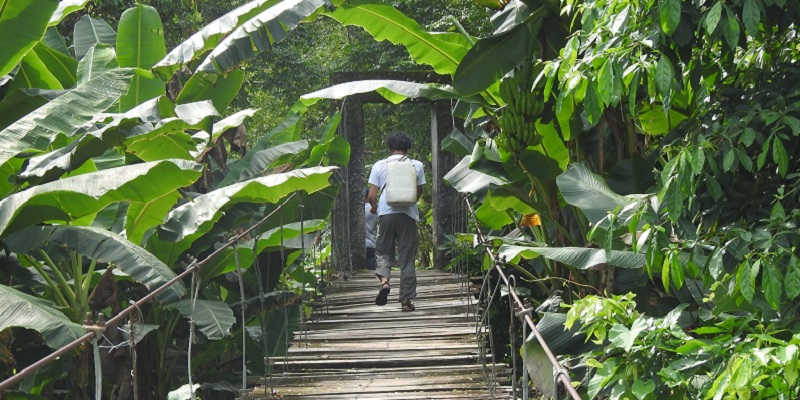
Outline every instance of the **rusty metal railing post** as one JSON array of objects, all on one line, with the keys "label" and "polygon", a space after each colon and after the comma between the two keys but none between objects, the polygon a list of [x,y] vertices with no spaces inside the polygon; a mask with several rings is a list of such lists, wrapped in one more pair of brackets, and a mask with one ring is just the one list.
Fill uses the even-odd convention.
[{"label": "rusty metal railing post", "polygon": [[[251,233],[284,207],[298,193],[296,192],[289,196],[274,210],[247,229],[233,237],[201,261],[197,261],[192,256],[191,261],[183,272],[168,281],[129,306],[107,321],[102,328],[103,332],[106,326],[114,326],[118,324],[133,311],[139,309],[139,307],[151,301],[158,295],[174,284],[189,276],[199,272],[201,266],[235,243],[241,238]],[[96,337],[98,326],[94,324],[83,326],[91,331],[79,337],[45,357],[20,371],[0,383],[0,394],[9,389],[40,368],[50,363]],[[191,355],[189,355],[190,381],[191,379]],[[190,334],[194,330],[192,316],[191,327]],[[191,391],[193,400],[195,391]]]},{"label": "rusty metal railing post", "polygon": [[[514,291],[509,290],[510,302],[512,298],[515,306],[520,308],[521,312],[520,318],[523,320],[523,324],[530,328],[532,333],[535,337],[555,370],[555,379],[561,384],[572,399],[577,400],[581,400],[580,396],[572,385],[572,382],[566,369],[562,367],[547,344],[541,336],[532,319],[530,311],[530,306],[526,307],[525,304]],[[505,274],[501,266],[505,264],[505,260],[499,260],[497,256],[487,244],[484,248],[493,263],[493,268],[497,271],[499,276],[505,283],[507,287],[510,287],[509,279]],[[478,238],[481,243],[488,243],[478,226],[478,221],[469,199],[465,198],[466,206],[476,225],[476,230]],[[522,388],[527,388],[528,385],[526,376],[526,385]],[[523,359],[523,366],[525,365]]]}]

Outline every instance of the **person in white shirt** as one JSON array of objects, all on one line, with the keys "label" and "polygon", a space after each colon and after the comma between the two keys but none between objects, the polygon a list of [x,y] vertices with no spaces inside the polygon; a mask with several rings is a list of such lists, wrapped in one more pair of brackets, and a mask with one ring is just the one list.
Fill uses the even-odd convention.
[{"label": "person in white shirt", "polygon": [[370,271],[376,271],[376,255],[375,251],[376,243],[376,238],[378,219],[378,215],[371,212],[371,206],[368,201],[369,189],[365,189],[364,195],[365,209],[364,213],[365,225],[365,247],[366,251],[365,255],[366,265],[366,269]]},{"label": "person in white shirt", "polygon": [[[379,189],[385,188],[388,162],[407,158],[406,154],[412,146],[412,141],[405,132],[392,132],[385,141],[390,154],[387,158],[374,163],[369,176],[369,191],[368,198],[371,213],[378,215],[378,231],[376,241],[376,256],[377,260],[376,275],[380,282],[381,287],[375,301],[377,305],[386,305],[390,291],[391,263],[390,257],[396,246],[398,251],[397,259],[400,271],[400,289],[399,300],[403,311],[412,311],[416,308],[411,301],[416,295],[416,277],[414,264],[418,247],[417,221],[419,221],[419,210],[416,204],[406,207],[392,207],[388,205],[384,195],[378,200]],[[419,160],[410,160],[416,169],[417,201],[422,193],[422,186],[425,182],[423,166]]]}]

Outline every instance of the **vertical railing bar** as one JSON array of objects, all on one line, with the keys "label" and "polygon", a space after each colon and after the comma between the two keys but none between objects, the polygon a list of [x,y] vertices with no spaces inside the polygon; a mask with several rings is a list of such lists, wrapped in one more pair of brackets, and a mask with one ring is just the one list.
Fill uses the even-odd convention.
[{"label": "vertical railing bar", "polygon": [[[233,243],[260,226],[286,205],[298,192],[294,192],[285,201],[269,214],[257,222],[246,230],[235,236],[201,261],[193,260],[187,267],[185,271],[165,283],[152,291],[107,321],[105,326],[110,326],[118,323],[133,310],[145,304],[167,289],[177,282],[194,273],[203,265],[208,261],[223,251]],[[94,333],[90,332],[78,338],[66,345],[56,350],[52,353],[22,370],[0,383],[0,393],[10,388],[38,369],[60,357],[89,340],[93,337]]]},{"label": "vertical railing bar", "polygon": [[[556,370],[556,377],[565,388],[567,392],[573,399],[580,400],[580,397],[573,386],[567,370],[563,368],[557,360],[549,347],[539,333],[529,313],[523,313],[524,322],[528,325],[551,363]],[[499,260],[488,245],[484,247],[488,255],[495,262],[494,269],[498,271],[500,277],[508,287],[509,282],[501,267],[504,261]],[[465,199],[467,207],[476,224],[476,228],[479,238],[482,243],[487,243],[482,233],[479,228],[477,219],[474,211],[468,199]],[[509,292],[517,306],[523,309],[523,303],[515,292]]]}]

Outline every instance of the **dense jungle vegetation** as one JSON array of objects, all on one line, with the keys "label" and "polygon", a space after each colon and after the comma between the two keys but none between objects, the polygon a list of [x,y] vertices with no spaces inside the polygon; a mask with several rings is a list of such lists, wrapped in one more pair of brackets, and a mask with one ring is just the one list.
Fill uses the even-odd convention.
[{"label": "dense jungle vegetation", "polygon": [[[341,116],[321,101],[374,90],[395,104],[409,98],[452,99],[460,127],[447,137],[445,149],[464,158],[455,171],[472,170],[447,182],[480,204],[475,214],[509,270],[523,283],[516,291],[537,306],[536,323],[586,398],[633,399],[792,399],[800,397],[798,375],[800,264],[797,257],[800,175],[800,78],[800,0],[483,0],[472,2],[297,0],[214,1],[0,0],[0,65],[0,238],[3,261],[0,271],[0,380],[85,333],[81,324],[87,313],[112,315],[219,249],[192,278],[173,285],[135,315],[135,333],[111,329],[104,344],[121,347],[104,355],[103,395],[127,400],[135,390],[149,398],[191,398],[196,393],[234,392],[242,373],[242,345],[247,345],[245,368],[251,374],[268,374],[266,358],[282,355],[283,344],[305,315],[320,272],[317,267],[330,253],[325,232],[338,185],[336,166],[348,165],[349,145],[336,132]],[[9,398],[90,398],[96,393],[91,345],[47,366],[3,395]],[[373,80],[327,87],[331,71],[430,70],[452,78],[451,85]],[[423,142],[429,122],[409,109],[381,107],[370,130],[371,161],[380,155],[381,134],[411,120],[407,129]],[[492,267],[467,231],[453,241],[474,256],[476,271]],[[275,216],[229,248],[224,242],[275,210]],[[545,396],[556,391],[550,376],[532,382]],[[542,352],[529,340],[526,363],[536,366]],[[130,375],[133,354],[139,367]]]}]

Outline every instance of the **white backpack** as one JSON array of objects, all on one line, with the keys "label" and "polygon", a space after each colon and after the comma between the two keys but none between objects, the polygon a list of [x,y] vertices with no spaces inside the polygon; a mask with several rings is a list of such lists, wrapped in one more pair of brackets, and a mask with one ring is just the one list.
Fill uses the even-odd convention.
[{"label": "white backpack", "polygon": [[417,188],[416,169],[413,163],[405,155],[401,159],[397,160],[387,161],[386,170],[386,183],[382,195],[386,197],[387,204],[391,207],[408,207],[417,203]]}]

